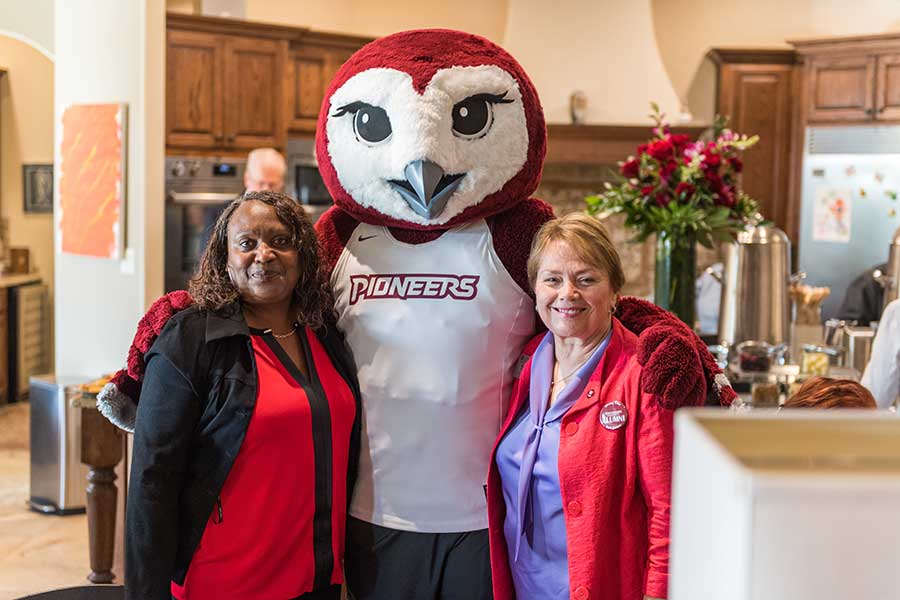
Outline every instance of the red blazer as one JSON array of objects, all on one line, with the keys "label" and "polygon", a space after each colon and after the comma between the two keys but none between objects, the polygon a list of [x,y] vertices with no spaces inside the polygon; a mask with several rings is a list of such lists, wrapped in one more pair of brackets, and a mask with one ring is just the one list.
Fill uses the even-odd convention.
[{"label": "red blazer", "polygon": [[[614,318],[612,339],[579,399],[562,418],[558,463],[567,539],[571,600],[640,600],[643,594],[663,598],[667,596],[670,496],[673,441],[673,411],[660,407],[654,395],[643,392],[639,384],[641,368],[636,359],[637,338]],[[514,417],[528,400],[531,363],[529,359],[513,389],[509,411],[492,454],[487,490],[491,562],[495,600],[514,600],[515,594],[509,563],[509,554],[503,530],[506,511],[496,459],[497,444],[511,426]],[[625,423],[611,430],[601,423],[602,417],[610,428],[620,423],[622,414],[609,402],[622,402],[627,412]]]}]

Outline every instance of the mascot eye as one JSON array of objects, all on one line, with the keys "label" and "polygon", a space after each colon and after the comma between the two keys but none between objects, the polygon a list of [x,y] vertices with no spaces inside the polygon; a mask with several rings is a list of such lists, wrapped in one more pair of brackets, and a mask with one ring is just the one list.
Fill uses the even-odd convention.
[{"label": "mascot eye", "polygon": [[392,134],[391,123],[385,110],[379,107],[371,106],[366,106],[355,113],[354,120],[354,129],[358,137],[365,141],[373,144],[382,142]]},{"label": "mascot eye", "polygon": [[340,108],[333,116],[338,117],[348,114],[353,114],[353,128],[357,139],[368,145],[378,144],[386,140],[391,136],[392,130],[390,120],[385,110],[380,107],[361,102],[354,102]]},{"label": "mascot eye", "polygon": [[493,121],[493,105],[500,103],[511,103],[512,101],[504,98],[506,93],[500,95],[490,94],[479,94],[468,97],[454,105],[452,113],[454,135],[463,139],[476,139],[482,137],[489,131]]}]

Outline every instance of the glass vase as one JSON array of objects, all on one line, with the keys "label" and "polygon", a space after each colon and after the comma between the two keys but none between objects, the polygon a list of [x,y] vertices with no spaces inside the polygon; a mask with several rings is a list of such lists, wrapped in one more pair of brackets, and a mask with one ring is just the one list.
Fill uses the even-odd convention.
[{"label": "glass vase", "polygon": [[693,329],[695,325],[696,239],[689,235],[677,235],[666,232],[657,233],[655,272],[655,301],[657,305],[672,312]]}]

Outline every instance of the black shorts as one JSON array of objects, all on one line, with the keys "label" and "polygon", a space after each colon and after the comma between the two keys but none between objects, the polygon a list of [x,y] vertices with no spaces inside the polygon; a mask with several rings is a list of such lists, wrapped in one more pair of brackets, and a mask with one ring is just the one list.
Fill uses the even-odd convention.
[{"label": "black shorts", "polygon": [[394,530],[348,517],[348,546],[345,553],[345,574],[351,597],[356,600],[492,600],[488,530],[456,533],[423,533]]}]

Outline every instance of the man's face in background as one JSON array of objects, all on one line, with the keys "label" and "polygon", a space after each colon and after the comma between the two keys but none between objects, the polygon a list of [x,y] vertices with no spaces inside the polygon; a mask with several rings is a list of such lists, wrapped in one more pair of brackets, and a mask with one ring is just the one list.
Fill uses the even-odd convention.
[{"label": "man's face in background", "polygon": [[247,191],[268,191],[283,192],[284,186],[284,178],[285,170],[284,165],[274,161],[249,161],[244,174],[244,184]]}]

